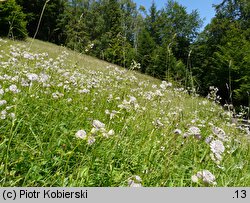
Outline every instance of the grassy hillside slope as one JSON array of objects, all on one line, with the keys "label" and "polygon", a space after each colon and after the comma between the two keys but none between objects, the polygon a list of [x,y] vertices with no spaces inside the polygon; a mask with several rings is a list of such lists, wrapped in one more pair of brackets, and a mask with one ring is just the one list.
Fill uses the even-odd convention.
[{"label": "grassy hillside slope", "polygon": [[[173,87],[170,82],[160,81],[133,71],[120,68],[94,58],[76,53],[55,45],[35,40],[29,51],[30,42],[17,42],[0,39],[0,173],[0,186],[129,186],[133,187],[146,186],[161,186],[165,187],[178,186],[250,186],[250,166],[249,129],[239,128],[232,122],[232,113],[225,111],[213,101],[201,98],[196,95],[191,96],[182,89]],[[211,100],[215,99],[215,95],[211,95]]]}]

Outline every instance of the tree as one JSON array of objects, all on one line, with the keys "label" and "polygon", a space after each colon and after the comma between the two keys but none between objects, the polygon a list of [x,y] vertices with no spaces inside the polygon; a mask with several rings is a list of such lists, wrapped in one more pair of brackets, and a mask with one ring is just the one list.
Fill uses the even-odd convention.
[{"label": "tree", "polygon": [[203,94],[206,94],[209,86],[215,86],[219,87],[219,94],[223,99],[223,103],[228,103],[236,105],[248,105],[249,100],[250,84],[249,60],[250,56],[249,54],[250,46],[250,34],[249,30],[249,26],[250,6],[249,1],[239,0],[225,0],[220,4],[215,6],[216,12],[216,16],[200,35],[197,42],[195,44],[194,49],[195,57],[192,64],[195,66],[195,73],[198,77],[203,90]]},{"label": "tree", "polygon": [[[37,38],[42,40],[49,41],[57,43],[59,43],[58,35],[59,35],[61,31],[58,27],[57,25],[58,19],[64,11],[65,7],[66,0],[52,0],[47,3],[42,19],[39,29],[39,31],[37,34]],[[27,29],[29,34],[29,36],[33,37],[36,31],[42,10],[46,0],[16,0],[17,3],[23,8],[23,12],[26,14],[28,23],[27,25]]]},{"label": "tree", "polygon": [[16,4],[15,0],[7,0],[9,1],[1,2],[0,5],[0,35],[9,37],[15,39],[24,39],[27,37],[27,33],[26,26],[27,22],[25,20],[25,16],[23,12],[22,11],[20,6]]}]

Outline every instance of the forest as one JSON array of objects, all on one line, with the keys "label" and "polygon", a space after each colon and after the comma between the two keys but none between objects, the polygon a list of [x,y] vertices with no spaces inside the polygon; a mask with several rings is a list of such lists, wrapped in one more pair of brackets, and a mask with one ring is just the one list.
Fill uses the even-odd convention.
[{"label": "forest", "polygon": [[130,69],[136,69],[145,74],[164,80],[172,82],[176,85],[185,88],[192,94],[199,94],[205,97],[211,89],[220,95],[217,99],[223,105],[241,108],[245,107],[246,116],[249,116],[250,96],[250,1],[242,0],[223,0],[221,4],[214,5],[216,15],[205,28],[201,30],[203,21],[196,9],[189,14],[186,8],[174,0],[166,1],[165,7],[158,10],[154,1],[148,11],[142,6],[138,5],[132,0],[2,0],[0,4],[0,36],[8,37],[13,39],[24,40],[29,37],[51,42],[71,49],[121,66]]}]

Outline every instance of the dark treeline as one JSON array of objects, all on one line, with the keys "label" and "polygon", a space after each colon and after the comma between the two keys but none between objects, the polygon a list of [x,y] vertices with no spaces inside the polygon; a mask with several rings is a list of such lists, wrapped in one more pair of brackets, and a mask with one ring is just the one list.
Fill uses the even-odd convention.
[{"label": "dark treeline", "polygon": [[[188,14],[185,7],[172,0],[167,0],[164,8],[157,10],[154,1],[148,12],[143,6],[138,7],[132,0],[48,0],[36,38],[66,46],[79,52],[88,54],[119,65],[128,68],[135,62],[139,63],[141,72],[164,80],[173,81],[178,84],[191,89],[195,88],[201,95],[207,95],[210,86],[215,86],[219,88],[219,93],[223,99],[222,101],[229,104],[249,106],[250,80],[250,1],[242,0],[224,0],[220,5],[214,5],[216,15],[203,31],[199,32],[202,25],[202,20],[196,10]],[[46,0],[8,0],[0,4],[0,34],[14,38],[23,39],[28,36],[33,37],[36,31],[39,19]]]}]

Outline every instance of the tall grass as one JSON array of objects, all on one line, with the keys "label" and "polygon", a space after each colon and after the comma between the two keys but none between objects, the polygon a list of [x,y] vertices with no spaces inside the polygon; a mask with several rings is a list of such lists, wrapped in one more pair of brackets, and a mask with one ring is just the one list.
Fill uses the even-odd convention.
[{"label": "tall grass", "polygon": [[[231,121],[230,112],[225,111],[213,101],[194,96],[189,96],[184,89],[172,87],[170,83],[157,80],[130,70],[123,69],[93,58],[73,52],[51,44],[35,40],[31,50],[27,51],[28,43],[0,39],[0,70],[0,186],[7,186],[147,186],[161,186],[165,187],[180,186],[250,186],[249,162],[250,158],[249,139],[249,131],[245,129],[238,129]],[[213,140],[223,144],[226,150],[213,149]],[[205,172],[209,172],[215,177],[208,181]],[[221,159],[212,157],[221,155]]]}]

